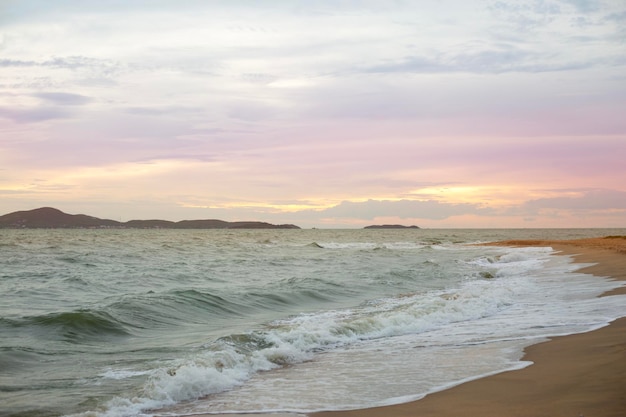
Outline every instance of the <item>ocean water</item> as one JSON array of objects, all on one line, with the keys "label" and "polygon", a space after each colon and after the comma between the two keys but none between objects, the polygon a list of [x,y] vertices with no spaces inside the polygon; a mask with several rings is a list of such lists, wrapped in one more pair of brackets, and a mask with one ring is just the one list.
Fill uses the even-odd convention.
[{"label": "ocean water", "polygon": [[176,416],[199,413],[309,412],[319,410],[354,409],[408,401],[473,378],[529,365],[520,360],[523,348],[552,336],[590,331],[626,314],[625,296],[596,297],[625,283],[575,272],[581,266],[565,256],[555,256],[551,248],[511,248],[472,246],[467,244],[514,238],[572,238],[626,234],[626,230],[575,229],[473,230],[407,230],[0,230],[0,416]]}]

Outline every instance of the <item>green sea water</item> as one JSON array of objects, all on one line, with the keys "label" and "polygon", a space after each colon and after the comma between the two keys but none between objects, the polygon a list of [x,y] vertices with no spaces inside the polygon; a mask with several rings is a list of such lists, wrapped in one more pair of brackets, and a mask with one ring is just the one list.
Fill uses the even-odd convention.
[{"label": "green sea water", "polygon": [[578,273],[570,258],[554,256],[550,248],[504,248],[467,245],[471,243],[510,239],[565,239],[625,234],[625,229],[361,230],[128,230],[0,230],[0,416],[122,416],[177,415],[204,412],[305,412],[327,409],[347,409],[407,401],[466,379],[526,365],[519,361],[523,347],[553,335],[581,332],[606,325],[610,320],[626,315],[626,301],[620,296],[598,300],[597,295],[622,283]]}]

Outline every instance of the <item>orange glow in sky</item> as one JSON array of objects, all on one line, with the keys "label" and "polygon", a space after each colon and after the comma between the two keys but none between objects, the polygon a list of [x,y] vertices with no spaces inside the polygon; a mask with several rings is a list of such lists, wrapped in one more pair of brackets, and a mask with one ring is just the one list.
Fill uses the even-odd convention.
[{"label": "orange glow in sky", "polygon": [[24,0],[0,5],[0,214],[51,205],[64,211],[115,219],[191,219],[256,220],[312,227],[353,227],[388,222],[434,227],[626,227],[626,34],[626,3],[620,2],[533,1],[364,2],[253,2],[247,1],[117,2],[115,6],[97,2]]}]

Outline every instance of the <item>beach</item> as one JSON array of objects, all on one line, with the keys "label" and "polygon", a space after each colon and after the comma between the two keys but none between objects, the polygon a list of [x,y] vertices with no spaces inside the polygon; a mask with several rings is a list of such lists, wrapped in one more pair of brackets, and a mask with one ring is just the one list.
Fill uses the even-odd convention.
[{"label": "beach", "polygon": [[[426,416],[449,417],[455,416],[474,417],[527,417],[584,416],[623,417],[626,413],[626,318],[621,318],[600,329],[590,332],[554,338],[527,348],[523,360],[534,363],[521,370],[510,371],[465,383],[452,388],[429,395],[420,400],[403,404],[359,410],[315,413],[314,417],[383,417]],[[564,255],[574,255],[575,262],[596,264],[582,268],[580,272],[626,281],[626,239],[622,237],[610,237],[562,241],[538,240],[497,242],[490,245],[515,246],[550,246]],[[616,294],[626,294],[625,287],[601,295],[606,298]]]}]

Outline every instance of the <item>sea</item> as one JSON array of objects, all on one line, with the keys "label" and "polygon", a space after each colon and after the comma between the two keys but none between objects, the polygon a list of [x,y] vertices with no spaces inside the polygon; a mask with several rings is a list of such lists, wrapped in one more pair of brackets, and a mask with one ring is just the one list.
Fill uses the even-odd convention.
[{"label": "sea", "polygon": [[314,411],[356,409],[406,402],[469,380],[530,365],[522,359],[524,348],[556,336],[592,331],[626,315],[626,295],[598,296],[626,283],[576,272],[582,265],[548,247],[517,248],[478,246],[472,244],[508,239],[568,239],[626,234],[626,229],[424,229],[178,230],[102,229],[8,230],[0,230],[0,416],[128,417],[274,413],[297,417]]}]

